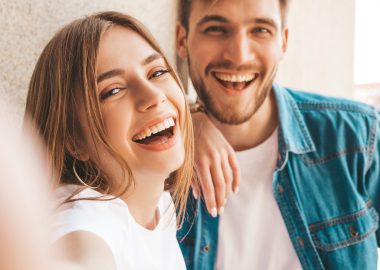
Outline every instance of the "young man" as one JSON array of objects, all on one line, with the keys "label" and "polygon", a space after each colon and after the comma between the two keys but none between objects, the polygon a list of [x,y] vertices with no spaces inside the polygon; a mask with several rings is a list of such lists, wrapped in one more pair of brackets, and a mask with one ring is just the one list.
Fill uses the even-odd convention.
[{"label": "young man", "polygon": [[[205,206],[201,200],[189,202],[187,220],[178,236],[189,269],[376,269],[378,244],[380,235],[377,231],[380,206],[380,157],[379,112],[371,107],[350,101],[330,98],[291,90],[273,83],[277,66],[286,51],[288,32],[286,24],[288,0],[181,0],[180,5],[180,21],[177,28],[177,52],[182,58],[187,59],[191,78],[199,97],[203,113],[194,113],[197,160]],[[227,141],[236,153],[241,172],[240,193],[226,198],[232,182],[228,165],[236,166],[223,140]],[[199,191],[195,189],[195,197],[199,196]]]}]

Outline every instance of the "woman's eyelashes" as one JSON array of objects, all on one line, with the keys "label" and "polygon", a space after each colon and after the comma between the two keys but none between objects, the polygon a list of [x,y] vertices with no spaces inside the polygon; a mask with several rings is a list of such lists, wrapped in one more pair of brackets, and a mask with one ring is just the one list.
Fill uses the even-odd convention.
[{"label": "woman's eyelashes", "polygon": [[100,100],[103,101],[108,98],[117,94],[121,91],[126,89],[127,88],[117,87],[113,87],[115,88],[110,88],[112,89],[102,91],[100,95]]},{"label": "woman's eyelashes", "polygon": [[171,71],[167,68],[161,68],[157,70],[156,70],[153,72],[152,73],[149,77],[148,75],[149,79],[160,77],[165,74]]},{"label": "woman's eyelashes", "polygon": [[[108,89],[101,91],[100,96],[99,94],[100,101],[103,101],[109,98],[118,94],[122,91],[127,90],[127,87],[117,86],[119,87],[111,87]],[[148,73],[147,78],[148,80],[152,80],[161,77],[166,74],[170,72],[170,69],[165,67],[166,68],[160,68],[156,69],[152,72]]]}]

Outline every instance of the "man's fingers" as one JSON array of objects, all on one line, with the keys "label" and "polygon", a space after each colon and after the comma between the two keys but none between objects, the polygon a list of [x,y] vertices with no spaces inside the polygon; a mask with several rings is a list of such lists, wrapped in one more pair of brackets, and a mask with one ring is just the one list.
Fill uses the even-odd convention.
[{"label": "man's fingers", "polygon": [[215,198],[215,194],[214,187],[210,173],[210,169],[207,165],[207,167],[202,166],[198,166],[197,168],[198,176],[200,179],[200,184],[205,202],[205,204],[211,216],[216,217],[217,215],[217,211]]},{"label": "man's fingers", "polygon": [[228,157],[229,157],[229,164],[231,168],[233,177],[232,189],[235,194],[237,194],[239,190],[241,176],[240,169],[236,156],[235,152],[231,152]]}]

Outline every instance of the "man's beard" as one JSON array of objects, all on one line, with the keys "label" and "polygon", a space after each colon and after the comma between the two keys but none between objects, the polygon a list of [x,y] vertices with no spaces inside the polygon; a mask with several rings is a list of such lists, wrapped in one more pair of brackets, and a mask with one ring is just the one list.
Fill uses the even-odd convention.
[{"label": "man's beard", "polygon": [[[234,125],[239,125],[249,120],[258,110],[262,105],[270,93],[277,69],[275,65],[267,74],[263,79],[261,87],[256,90],[251,98],[253,99],[253,106],[250,106],[241,111],[237,110],[236,105],[233,104],[219,108],[213,99],[210,93],[213,90],[207,89],[203,79],[198,77],[191,67],[190,61],[189,64],[189,70],[193,85],[197,93],[199,98],[203,103],[205,107],[206,112],[212,116],[218,121],[223,124]],[[216,65],[225,67],[231,64],[222,63]],[[248,70],[248,68],[239,68],[235,70]],[[211,68],[207,67],[205,74],[209,74],[208,70]]]}]

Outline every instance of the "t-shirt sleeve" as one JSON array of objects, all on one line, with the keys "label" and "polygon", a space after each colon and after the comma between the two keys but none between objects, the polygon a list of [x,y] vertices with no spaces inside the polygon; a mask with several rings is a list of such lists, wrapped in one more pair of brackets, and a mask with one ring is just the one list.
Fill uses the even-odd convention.
[{"label": "t-shirt sleeve", "polygon": [[120,258],[119,254],[125,253],[125,237],[127,228],[126,223],[122,224],[119,218],[114,214],[112,210],[108,208],[108,203],[98,201],[82,200],[64,204],[60,207],[54,216],[53,239],[55,241],[70,233],[78,231],[83,231],[92,233],[104,240],[111,250],[115,259]]},{"label": "t-shirt sleeve", "polygon": [[105,240],[105,233],[104,227],[107,225],[100,213],[97,216],[95,209],[91,209],[94,207],[86,207],[86,203],[80,202],[74,202],[72,203],[67,203],[72,206],[67,207],[63,206],[57,212],[54,216],[54,226],[53,230],[54,234],[54,240],[57,240],[67,234],[77,231],[87,231],[95,234]]}]

